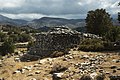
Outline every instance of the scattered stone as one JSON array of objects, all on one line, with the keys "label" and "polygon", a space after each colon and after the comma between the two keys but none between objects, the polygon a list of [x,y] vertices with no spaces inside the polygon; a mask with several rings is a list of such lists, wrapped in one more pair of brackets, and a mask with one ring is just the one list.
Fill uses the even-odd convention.
[{"label": "scattered stone", "polygon": [[23,75],[25,73],[25,69],[22,69],[21,72]]},{"label": "scattered stone", "polygon": [[32,80],[38,80],[35,78],[31,78],[33,79],[29,79]]},{"label": "scattered stone", "polygon": [[120,75],[112,75],[108,77],[111,79],[109,80],[120,80]]},{"label": "scattered stone", "polygon": [[55,64],[52,68],[52,71],[51,69],[50,74],[62,72],[68,69],[68,68],[59,64]]},{"label": "scattered stone", "polygon": [[16,62],[20,62],[20,58],[19,57],[15,57],[14,60]]},{"label": "scattered stone", "polygon": [[107,72],[104,73],[106,74],[111,74],[111,73],[107,71]]},{"label": "scattered stone", "polygon": [[109,68],[114,69],[118,67],[114,65]]},{"label": "scattered stone", "polygon": [[55,80],[62,79],[62,75],[65,73],[53,73],[53,80]]},{"label": "scattered stone", "polygon": [[31,70],[33,67],[33,65],[29,66],[24,66],[24,70],[25,69],[29,71],[31,71]]},{"label": "scattered stone", "polygon": [[15,74],[22,72],[19,70],[17,70],[12,73]]},{"label": "scattered stone", "polygon": [[89,56],[87,55],[83,55],[83,57],[81,58],[85,59],[89,59]]},{"label": "scattered stone", "polygon": [[6,80],[4,78],[0,78],[0,80]]},{"label": "scattered stone", "polygon": [[89,76],[91,75],[84,75],[79,79],[82,80],[91,80],[93,79]]},{"label": "scattered stone", "polygon": [[26,76],[33,76],[33,73],[30,73]]},{"label": "scattered stone", "polygon": [[116,59],[114,59],[111,61],[117,63],[120,62],[120,60]]},{"label": "scattered stone", "polygon": [[117,68],[117,70],[120,70],[120,68]]},{"label": "scattered stone", "polygon": [[39,64],[42,64],[46,62],[48,60],[46,59],[41,59],[43,60],[39,60]]},{"label": "scattered stone", "polygon": [[118,71],[114,70],[113,69],[113,73],[116,73]]},{"label": "scattered stone", "polygon": [[42,72],[38,71],[35,71],[35,74],[40,74]]},{"label": "scattered stone", "polygon": [[40,65],[38,64],[34,64],[34,67],[38,67]]},{"label": "scattered stone", "polygon": [[102,73],[105,71],[102,69],[100,69],[99,72]]},{"label": "scattered stone", "polygon": [[105,75],[103,74],[98,74],[100,75],[96,76],[96,80],[105,80]]},{"label": "scattered stone", "polygon": [[91,73],[90,76],[90,77],[94,80],[95,78],[98,74],[94,72],[95,73]]}]

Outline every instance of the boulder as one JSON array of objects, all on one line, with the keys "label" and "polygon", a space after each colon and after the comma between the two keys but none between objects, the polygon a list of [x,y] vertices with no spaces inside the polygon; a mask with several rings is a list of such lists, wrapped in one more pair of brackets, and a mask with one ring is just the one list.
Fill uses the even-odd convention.
[{"label": "boulder", "polygon": [[62,79],[62,75],[65,73],[53,73],[53,80],[57,80]]},{"label": "boulder", "polygon": [[117,63],[120,62],[120,60],[116,59],[114,59],[111,61]]},{"label": "boulder", "polygon": [[94,73],[91,73],[90,76],[93,80],[96,79],[94,78],[98,75],[95,71]]},{"label": "boulder", "polygon": [[35,71],[35,74],[40,74],[42,72],[38,71]]},{"label": "boulder", "polygon": [[12,73],[15,74],[22,72],[19,70],[17,70]]},{"label": "boulder", "polygon": [[31,78],[33,79],[29,79],[32,80],[38,80],[35,78]]},{"label": "boulder", "polygon": [[113,69],[116,69],[118,67],[114,65],[109,68]]},{"label": "boulder", "polygon": [[89,59],[89,56],[87,55],[83,55],[83,59]]},{"label": "boulder", "polygon": [[0,78],[0,80],[6,80],[4,78]]},{"label": "boulder", "polygon": [[33,73],[30,73],[26,76],[33,76]]},{"label": "boulder", "polygon": [[120,75],[112,75],[108,77],[111,79],[109,80],[120,80]]},{"label": "boulder", "polygon": [[89,75],[84,75],[78,80],[92,80],[91,76]]},{"label": "boulder", "polygon": [[115,73],[118,71],[114,70],[111,72]]}]

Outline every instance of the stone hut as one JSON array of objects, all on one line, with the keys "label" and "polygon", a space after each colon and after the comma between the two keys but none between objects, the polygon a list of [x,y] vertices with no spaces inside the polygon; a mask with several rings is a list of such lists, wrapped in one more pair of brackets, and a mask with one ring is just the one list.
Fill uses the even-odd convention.
[{"label": "stone hut", "polygon": [[62,27],[56,27],[52,29],[45,33],[43,33],[36,35],[36,40],[34,44],[35,45],[30,48],[29,49],[29,53],[33,55],[44,56],[49,56],[52,52],[57,51],[64,51],[69,48],[73,47],[79,44],[81,39],[81,33],[74,30],[68,29],[70,28]]}]

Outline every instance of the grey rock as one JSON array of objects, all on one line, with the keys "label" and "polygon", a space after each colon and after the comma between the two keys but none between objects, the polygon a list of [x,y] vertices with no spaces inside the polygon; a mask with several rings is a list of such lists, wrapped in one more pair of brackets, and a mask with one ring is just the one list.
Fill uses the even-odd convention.
[{"label": "grey rock", "polygon": [[109,68],[113,69],[116,69],[118,67],[114,65]]},{"label": "grey rock", "polygon": [[109,80],[120,80],[120,75],[112,75],[108,77],[111,79]]}]

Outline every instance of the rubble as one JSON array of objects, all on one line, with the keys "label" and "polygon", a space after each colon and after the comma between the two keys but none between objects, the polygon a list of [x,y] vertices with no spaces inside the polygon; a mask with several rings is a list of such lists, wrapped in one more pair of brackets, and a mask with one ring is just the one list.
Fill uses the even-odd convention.
[{"label": "rubble", "polygon": [[62,75],[65,73],[53,73],[53,80],[57,80],[62,79]]}]

